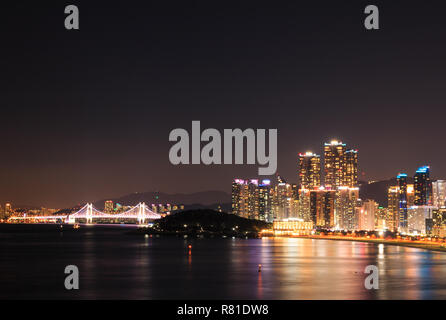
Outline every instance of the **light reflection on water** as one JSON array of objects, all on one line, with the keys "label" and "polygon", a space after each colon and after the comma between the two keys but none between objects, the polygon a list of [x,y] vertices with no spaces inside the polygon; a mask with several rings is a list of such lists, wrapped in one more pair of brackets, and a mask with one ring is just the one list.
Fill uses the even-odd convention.
[{"label": "light reflection on water", "polygon": [[[65,232],[61,235],[52,233],[36,234],[3,234],[0,246],[2,257],[0,268],[0,298],[121,299],[358,299],[446,299],[446,254],[419,249],[358,242],[285,238],[270,238],[246,240],[230,239],[204,239],[152,238],[141,235],[130,235],[118,228],[105,229],[90,228],[83,232]],[[64,267],[69,264],[78,265],[81,275],[79,291],[68,291],[64,289]],[[379,266],[379,290],[366,290],[364,286],[364,268],[371,264]],[[259,263],[263,267],[258,271]]]}]

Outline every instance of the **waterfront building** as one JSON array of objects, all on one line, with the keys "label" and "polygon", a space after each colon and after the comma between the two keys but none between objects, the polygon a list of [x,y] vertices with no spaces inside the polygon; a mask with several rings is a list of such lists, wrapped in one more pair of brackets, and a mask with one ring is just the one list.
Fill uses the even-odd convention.
[{"label": "waterfront building", "polygon": [[259,185],[259,220],[270,222],[272,222],[273,218],[271,214],[271,207],[272,203],[271,194],[271,184],[270,180],[264,179]]},{"label": "waterfront building", "polygon": [[399,187],[397,186],[390,186],[388,190],[388,196],[387,217],[389,222],[389,229],[394,232],[398,231],[399,225]]},{"label": "waterfront building", "polygon": [[299,171],[298,175],[299,185],[301,189],[308,189],[312,190],[321,186],[321,161],[320,156],[311,152],[306,152],[305,154],[299,153]]},{"label": "waterfront building", "polygon": [[273,207],[274,219],[285,219],[291,217],[291,210],[292,188],[290,184],[284,182],[280,182],[275,186],[273,196]]},{"label": "waterfront building", "polygon": [[250,219],[259,219],[259,196],[258,179],[250,179],[248,183],[248,199],[247,197],[248,204],[248,210],[247,217]]},{"label": "waterfront building", "polygon": [[446,180],[438,180],[434,182],[432,182],[432,205],[439,208],[442,207],[446,206]]},{"label": "waterfront building", "polygon": [[297,213],[297,217],[303,220],[303,221],[310,222],[312,221],[311,216],[310,195],[310,190],[306,189],[300,189],[299,191],[298,206]]},{"label": "waterfront building", "polygon": [[408,224],[407,205],[407,174],[403,173],[399,173],[397,177],[398,184],[399,204],[399,209],[398,213],[399,217],[399,230],[405,232],[407,229]]},{"label": "waterfront building", "polygon": [[344,186],[346,186],[352,188],[357,187],[358,183],[358,150],[349,149],[351,150],[346,150],[345,157],[344,181]]},{"label": "waterfront building", "polygon": [[313,230],[313,223],[304,221],[300,219],[292,218],[287,219],[274,220],[273,225],[273,231],[275,236],[291,236],[308,235],[312,234]]},{"label": "waterfront building", "polygon": [[414,179],[414,188],[415,196],[414,203],[416,206],[431,205],[432,203],[432,185],[429,174],[430,168],[429,166],[423,166],[418,168],[415,174]]},{"label": "waterfront building", "polygon": [[433,228],[433,212],[436,208],[432,206],[413,206],[408,209],[408,227],[406,233],[418,235],[428,235],[432,234]]},{"label": "waterfront building", "polygon": [[236,215],[244,217],[245,216],[247,216],[247,205],[248,207],[247,200],[248,194],[247,183],[242,179],[234,179],[232,185],[232,213]]},{"label": "waterfront building", "polygon": [[331,189],[335,189],[340,186],[344,185],[345,159],[346,148],[346,144],[334,140],[329,143],[324,143],[324,173],[325,175],[324,180],[325,184],[325,188]]},{"label": "waterfront building", "polygon": [[438,237],[446,237],[446,207],[442,206],[444,207],[436,208],[432,211],[432,235]]},{"label": "waterfront building", "polygon": [[107,200],[106,202],[105,200],[104,211],[105,213],[109,213],[109,214],[114,212],[114,205],[112,200]]},{"label": "waterfront building", "polygon": [[389,220],[387,214],[387,209],[381,206],[378,206],[375,213],[375,230],[389,230],[390,228],[388,222],[389,224]]},{"label": "waterfront building", "polygon": [[359,188],[352,188],[345,186],[341,187],[336,190],[335,203],[335,225],[337,229],[342,230],[356,230],[358,223],[356,208],[358,203],[359,195]]},{"label": "waterfront building", "polygon": [[327,190],[323,187],[321,187],[317,190],[310,190],[310,214],[311,220],[315,226],[321,228],[330,229],[335,227],[334,210],[335,197],[336,191],[334,190]]},{"label": "waterfront building", "polygon": [[359,209],[359,227],[358,225],[359,230],[375,231],[375,220],[376,214],[378,207],[378,203],[377,203],[373,200],[365,200],[367,201],[363,201],[362,205]]},{"label": "waterfront building", "polygon": [[5,218],[7,218],[11,216],[13,212],[12,209],[12,204],[10,203],[6,203],[5,205],[4,214]]}]

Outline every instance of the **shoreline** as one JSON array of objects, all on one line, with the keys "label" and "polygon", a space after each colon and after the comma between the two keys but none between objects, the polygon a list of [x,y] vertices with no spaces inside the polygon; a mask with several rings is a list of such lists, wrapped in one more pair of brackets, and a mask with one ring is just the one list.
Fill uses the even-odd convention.
[{"label": "shoreline", "polygon": [[326,236],[294,236],[289,238],[311,239],[320,240],[348,241],[355,242],[359,242],[381,244],[408,247],[422,249],[439,252],[446,252],[446,244],[444,243],[433,242],[417,241],[412,241],[392,239],[381,239],[359,238],[346,237]]}]

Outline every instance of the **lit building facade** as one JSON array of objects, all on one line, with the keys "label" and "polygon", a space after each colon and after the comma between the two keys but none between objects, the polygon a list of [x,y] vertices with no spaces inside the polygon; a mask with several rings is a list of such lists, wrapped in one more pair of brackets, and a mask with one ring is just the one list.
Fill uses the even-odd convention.
[{"label": "lit building facade", "polygon": [[324,182],[326,188],[330,188],[334,190],[337,187],[344,185],[345,159],[346,148],[346,144],[334,140],[329,143],[324,143],[324,175],[325,173]]},{"label": "lit building facade", "polygon": [[399,202],[399,230],[406,230],[408,225],[407,199],[407,174],[403,173],[400,173],[397,177],[398,184]]},{"label": "lit building facade", "polygon": [[259,189],[258,184],[259,184],[257,179],[250,179],[248,183],[248,198],[247,196],[248,208],[247,217],[250,219],[254,219],[258,220],[259,218]]},{"label": "lit building facade", "polygon": [[114,209],[114,205],[112,200],[107,200],[106,202],[105,200],[104,211],[106,213],[113,213]]},{"label": "lit building facade", "polygon": [[284,182],[280,182],[274,187],[273,198],[273,209],[274,219],[284,219],[288,218],[292,216],[291,212],[292,206],[292,186],[289,184]]},{"label": "lit building facade", "polygon": [[300,219],[291,218],[289,219],[275,220],[273,223],[273,231],[275,236],[291,236],[308,235],[312,234],[313,228],[313,223],[304,221]]},{"label": "lit building facade", "polygon": [[358,204],[359,194],[359,188],[352,188],[344,186],[345,187],[340,187],[336,190],[335,203],[335,225],[337,229],[344,230],[357,230],[358,222],[356,208]]},{"label": "lit building facade", "polygon": [[297,217],[303,220],[304,221],[309,222],[313,221],[311,217],[310,193],[310,190],[306,189],[300,189],[299,191],[298,206],[298,210]]},{"label": "lit building facade", "polygon": [[271,196],[271,184],[270,180],[262,180],[262,181],[259,185],[259,220],[270,222],[274,221],[271,212],[272,201]]},{"label": "lit building facade", "polygon": [[417,235],[428,235],[432,234],[433,228],[433,213],[436,208],[432,206],[413,206],[408,209],[408,227],[406,231],[403,232]]},{"label": "lit building facade", "polygon": [[442,207],[440,208],[435,208],[432,212],[432,235],[438,237],[446,237],[446,207]]},{"label": "lit building facade", "polygon": [[344,182],[344,184],[342,185],[352,188],[357,187],[358,183],[358,150],[355,150],[351,149],[346,151],[345,156]]},{"label": "lit building facade", "polygon": [[391,223],[388,224],[390,230],[394,232],[398,231],[399,225],[399,187],[397,186],[390,186],[388,190],[388,195],[387,218]]},{"label": "lit building facade", "polygon": [[304,154],[299,154],[299,172],[298,176],[300,188],[303,189],[308,189],[312,190],[321,186],[321,161],[320,156],[311,152],[307,152]]},{"label": "lit building facade", "polygon": [[432,202],[433,206],[438,207],[438,208],[446,206],[446,181],[444,180],[438,180],[433,182],[432,183]]},{"label": "lit building facade", "polygon": [[375,231],[375,225],[376,213],[378,209],[378,203],[372,200],[365,200],[367,201],[363,201],[362,205],[359,209],[359,227],[358,225],[359,230]]},{"label": "lit building facade", "polygon": [[315,226],[321,228],[330,229],[335,227],[334,210],[335,198],[336,190],[327,190],[322,187],[317,190],[310,190],[310,214],[311,220]]},{"label": "lit building facade", "polygon": [[429,166],[425,166],[418,168],[415,174],[414,179],[414,188],[415,196],[414,203],[416,206],[431,205],[432,203],[432,184],[430,180],[430,170]]}]

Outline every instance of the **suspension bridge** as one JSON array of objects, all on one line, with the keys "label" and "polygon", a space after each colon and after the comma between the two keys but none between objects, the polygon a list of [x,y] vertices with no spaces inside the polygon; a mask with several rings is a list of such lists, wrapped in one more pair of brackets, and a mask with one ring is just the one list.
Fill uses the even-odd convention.
[{"label": "suspension bridge", "polygon": [[152,220],[161,219],[160,215],[154,212],[144,203],[140,203],[126,211],[121,213],[114,214],[102,212],[93,207],[92,203],[88,203],[78,211],[74,213],[66,215],[59,215],[37,216],[33,215],[15,216],[9,218],[8,220],[14,222],[27,220],[42,221],[59,221],[73,224],[79,222],[84,222],[88,224],[94,223],[94,221],[98,222],[117,221],[130,223],[133,222],[139,224],[144,224]]}]

